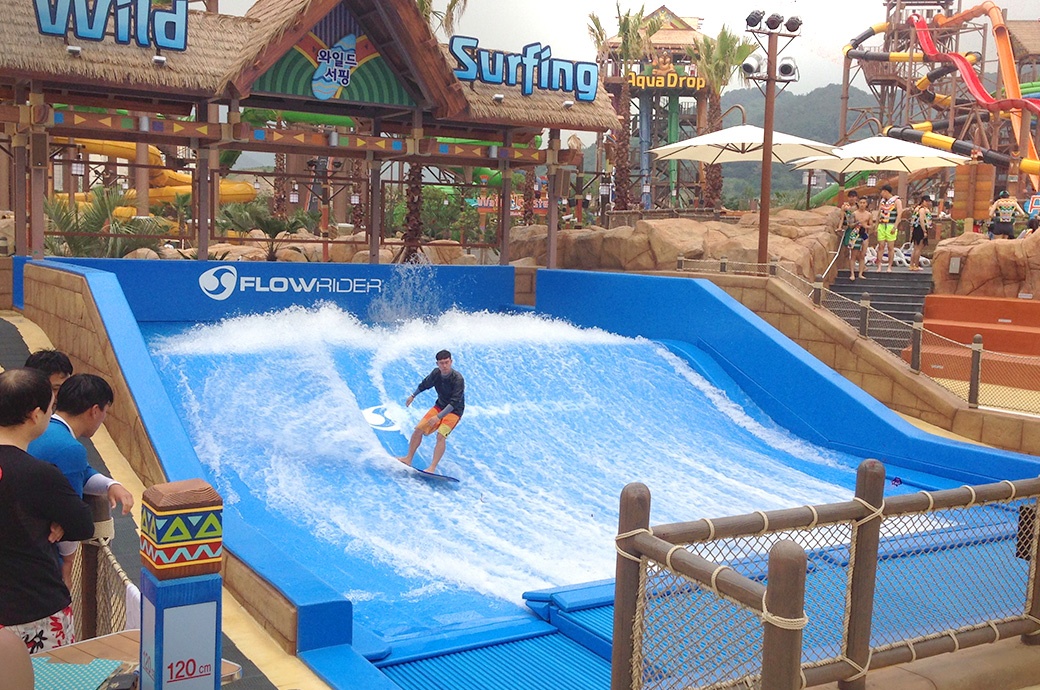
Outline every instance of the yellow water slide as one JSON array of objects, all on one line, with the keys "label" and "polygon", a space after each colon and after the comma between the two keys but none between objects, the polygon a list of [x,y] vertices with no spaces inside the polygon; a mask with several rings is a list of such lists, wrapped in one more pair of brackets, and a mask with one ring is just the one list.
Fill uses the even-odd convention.
[{"label": "yellow water slide", "polygon": [[[1022,99],[1020,83],[1012,46],[1003,15],[1002,10],[992,2],[988,1],[952,16],[936,15],[932,21],[939,27],[959,25],[986,14],[991,24],[998,59],[998,63],[1006,99]],[[1009,113],[1013,131],[1016,141],[1022,141],[1022,128],[1028,126],[1028,122],[1023,123],[1023,110],[1013,108]],[[1028,143],[1027,148],[1022,157],[1035,160],[1040,159],[1033,139],[1027,134],[1025,138]],[[1040,189],[1040,176],[1030,175],[1034,189]]]},{"label": "yellow water slide", "polygon": [[[167,202],[172,203],[177,194],[192,195],[192,176],[187,173],[179,172],[159,167],[149,168],[150,186],[148,194],[150,203]],[[76,139],[76,143],[87,153],[132,161],[136,160],[136,143],[127,142]],[[251,201],[256,197],[256,191],[251,183],[239,181],[221,180],[219,185],[220,201],[226,203]],[[149,145],[148,150],[148,164],[152,166],[163,166],[162,154],[157,147]],[[77,201],[86,201],[88,194],[80,193],[75,196]]]}]

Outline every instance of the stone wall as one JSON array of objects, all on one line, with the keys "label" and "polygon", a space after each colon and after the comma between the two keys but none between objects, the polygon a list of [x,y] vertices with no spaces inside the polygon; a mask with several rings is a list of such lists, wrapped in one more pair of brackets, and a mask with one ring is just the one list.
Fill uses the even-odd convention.
[{"label": "stone wall", "polygon": [[[92,373],[103,377],[112,385],[115,400],[106,418],[105,426],[137,475],[146,487],[167,481],[110,344],[107,332],[84,277],[27,263],[25,267],[25,288],[24,315],[43,329],[55,347],[68,354],[77,373]],[[297,609],[279,592],[228,550],[222,569],[225,586],[287,653],[296,654],[297,624]]]}]

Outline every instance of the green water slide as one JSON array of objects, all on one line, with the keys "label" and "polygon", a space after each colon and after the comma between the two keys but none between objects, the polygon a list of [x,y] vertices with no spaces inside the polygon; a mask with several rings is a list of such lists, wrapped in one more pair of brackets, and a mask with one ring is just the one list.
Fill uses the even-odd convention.
[{"label": "green water slide", "polygon": [[[819,206],[831,200],[838,195],[841,187],[836,182],[816,194],[810,198],[810,207],[814,207]],[[846,177],[845,188],[858,186],[869,177],[870,173],[867,171],[862,171]]]}]

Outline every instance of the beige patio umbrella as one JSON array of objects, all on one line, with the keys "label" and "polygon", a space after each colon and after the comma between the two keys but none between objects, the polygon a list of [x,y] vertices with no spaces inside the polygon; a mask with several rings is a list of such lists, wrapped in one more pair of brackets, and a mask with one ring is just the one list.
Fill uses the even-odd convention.
[{"label": "beige patio umbrella", "polygon": [[[651,149],[651,153],[656,154],[658,160],[689,160],[713,164],[735,162],[761,162],[764,133],[762,128],[752,125],[738,125],[682,141]],[[834,146],[798,137],[773,130],[772,158],[775,162],[782,163],[809,156],[829,157]]]},{"label": "beige patio umbrella", "polygon": [[884,136],[876,136],[832,149],[833,156],[813,156],[791,162],[793,168],[803,170],[807,169],[822,170],[844,173],[864,171],[896,171],[909,173],[924,169],[956,166],[970,161],[967,157],[911,142]]}]

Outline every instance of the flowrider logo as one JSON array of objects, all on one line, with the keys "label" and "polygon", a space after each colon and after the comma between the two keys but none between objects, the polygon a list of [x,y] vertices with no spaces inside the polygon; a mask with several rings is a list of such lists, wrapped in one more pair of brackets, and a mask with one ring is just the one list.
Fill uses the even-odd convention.
[{"label": "flowrider logo", "polygon": [[200,287],[205,294],[212,299],[219,301],[225,300],[233,293],[238,282],[237,270],[230,266],[219,266],[200,275],[199,282]]},{"label": "flowrider logo", "polygon": [[213,300],[222,301],[227,299],[236,292],[267,293],[365,294],[382,292],[383,280],[373,278],[306,278],[279,276],[265,278],[253,276],[239,276],[236,268],[232,266],[219,266],[202,273],[199,278],[199,285],[204,294]]}]

